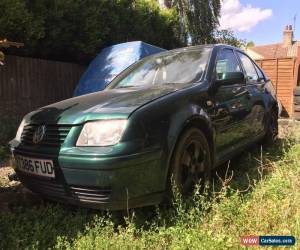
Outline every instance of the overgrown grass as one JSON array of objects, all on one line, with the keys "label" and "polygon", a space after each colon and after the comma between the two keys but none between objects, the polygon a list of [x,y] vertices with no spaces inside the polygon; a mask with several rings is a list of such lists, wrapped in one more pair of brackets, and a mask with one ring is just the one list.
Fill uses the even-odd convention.
[{"label": "overgrown grass", "polygon": [[131,210],[124,218],[117,213],[112,214],[51,204],[47,203],[37,206],[29,204],[17,205],[13,207],[8,211],[0,212],[0,249],[45,249],[49,248],[64,249],[241,249],[239,236],[244,235],[292,235],[300,239],[300,168],[299,164],[300,154],[300,129],[299,125],[291,129],[291,134],[280,140],[273,146],[266,148],[258,146],[246,152],[240,157],[231,161],[228,168],[226,165],[219,168],[214,180],[212,188],[203,193],[196,191],[192,199],[186,202],[182,201],[180,196],[176,195],[173,207],[156,207]]}]

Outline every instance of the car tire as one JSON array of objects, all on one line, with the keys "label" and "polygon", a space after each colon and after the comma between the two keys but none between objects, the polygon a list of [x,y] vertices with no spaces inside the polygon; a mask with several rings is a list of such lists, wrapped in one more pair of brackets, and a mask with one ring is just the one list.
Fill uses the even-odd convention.
[{"label": "car tire", "polygon": [[265,134],[263,142],[266,144],[272,144],[277,140],[278,132],[278,114],[276,110],[274,108],[271,112],[270,116],[267,123],[266,122],[265,129]]},{"label": "car tire", "polygon": [[180,194],[184,197],[190,196],[193,192],[196,184],[198,184],[201,189],[209,182],[211,175],[211,157],[209,145],[207,140],[203,132],[196,128],[190,128],[183,133],[180,137],[175,148],[172,158],[170,168],[169,180],[168,188],[172,195],[174,190],[172,187],[174,186]]}]

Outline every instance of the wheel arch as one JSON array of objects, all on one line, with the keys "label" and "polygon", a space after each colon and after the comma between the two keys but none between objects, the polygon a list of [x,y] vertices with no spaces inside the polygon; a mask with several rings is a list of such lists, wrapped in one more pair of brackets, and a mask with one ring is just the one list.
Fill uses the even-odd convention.
[{"label": "wheel arch", "polygon": [[[210,148],[211,159],[213,159],[214,147],[214,136],[212,127],[210,123],[204,119],[200,117],[191,117],[184,125],[184,126],[180,132],[180,133],[176,141],[176,142],[175,146],[182,135],[187,129],[192,128],[197,128],[203,132],[206,138]],[[175,148],[174,146],[172,154],[173,153]]]},{"label": "wheel arch", "polygon": [[186,131],[191,128],[197,128],[202,131],[208,142],[210,150],[211,165],[213,166],[215,161],[215,146],[214,142],[215,138],[215,134],[210,120],[207,117],[199,115],[194,115],[185,120],[178,130],[177,136],[172,144],[170,151],[169,157],[167,163],[167,173],[166,177],[168,178],[170,167],[176,146],[178,142],[182,136],[185,132]]}]

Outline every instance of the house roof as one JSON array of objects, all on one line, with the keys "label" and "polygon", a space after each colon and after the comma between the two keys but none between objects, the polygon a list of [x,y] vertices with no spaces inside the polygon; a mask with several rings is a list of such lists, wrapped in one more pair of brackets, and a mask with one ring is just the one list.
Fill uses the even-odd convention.
[{"label": "house roof", "polygon": [[271,58],[294,57],[297,57],[297,50],[299,45],[300,47],[300,41],[296,41],[290,46],[286,47],[281,43],[257,46],[249,48],[246,49],[249,54],[253,54],[252,56],[254,59]]}]

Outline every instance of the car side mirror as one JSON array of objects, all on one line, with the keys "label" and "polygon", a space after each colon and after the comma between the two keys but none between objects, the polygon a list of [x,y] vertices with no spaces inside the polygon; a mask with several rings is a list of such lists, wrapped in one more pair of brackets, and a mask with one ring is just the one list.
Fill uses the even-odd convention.
[{"label": "car side mirror", "polygon": [[262,77],[260,77],[260,79],[259,77],[257,81],[260,83],[264,83],[265,81],[266,80]]},{"label": "car side mirror", "polygon": [[244,74],[241,72],[227,72],[222,74],[222,79],[216,79],[215,82],[217,86],[227,85],[240,84],[244,83],[245,79]]}]

